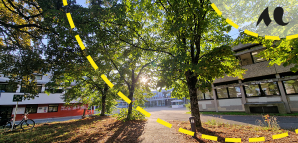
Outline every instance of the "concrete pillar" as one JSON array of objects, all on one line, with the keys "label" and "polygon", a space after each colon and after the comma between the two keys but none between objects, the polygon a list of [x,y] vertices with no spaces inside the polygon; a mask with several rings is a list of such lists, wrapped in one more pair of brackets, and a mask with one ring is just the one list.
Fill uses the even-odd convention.
[{"label": "concrete pillar", "polygon": [[[282,81],[278,81],[278,86],[280,90],[281,98],[284,103],[286,110],[287,113],[291,113],[291,112],[287,98],[284,87]],[[279,79],[280,77],[280,75],[278,74],[276,74],[276,78]]]},{"label": "concrete pillar", "polygon": [[18,89],[17,87],[16,93],[20,93],[21,88],[21,84],[18,84]]},{"label": "concrete pillar", "polygon": [[41,93],[44,93],[45,91],[45,84],[42,84]]},{"label": "concrete pillar", "polygon": [[[246,102],[246,98],[244,90],[244,86],[242,85],[241,84],[240,88],[242,99],[241,97],[242,107],[245,111],[246,112],[250,112],[245,110],[249,110],[250,109],[246,109],[244,105]],[[240,80],[237,81],[240,83],[242,83],[242,81]]]},{"label": "concrete pillar", "polygon": [[218,105],[217,101],[216,94],[214,87],[214,84],[212,84],[212,90],[214,101],[216,112],[218,112]]}]

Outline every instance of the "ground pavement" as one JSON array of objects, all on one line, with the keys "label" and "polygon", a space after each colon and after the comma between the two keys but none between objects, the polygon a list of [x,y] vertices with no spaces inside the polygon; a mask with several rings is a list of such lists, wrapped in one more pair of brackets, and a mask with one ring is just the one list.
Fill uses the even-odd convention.
[{"label": "ground pavement", "polygon": [[[155,121],[159,118],[166,121],[176,120],[183,121],[189,121],[190,114],[186,114],[187,111],[186,108],[175,109],[166,107],[152,107],[146,109],[151,115],[148,119],[147,123],[144,130],[143,135],[139,138],[142,142],[143,143],[150,143],[173,142],[178,142],[182,141],[181,136],[177,135],[178,131],[171,129],[160,124]],[[262,117],[260,116],[240,116],[224,115],[220,116],[206,115],[201,115],[201,118],[202,122],[206,122],[209,120],[215,119],[217,122],[233,124],[242,125],[257,125],[256,122],[257,119],[262,119]],[[278,117],[279,125],[280,123],[281,128],[293,128],[298,129],[298,117]]]}]

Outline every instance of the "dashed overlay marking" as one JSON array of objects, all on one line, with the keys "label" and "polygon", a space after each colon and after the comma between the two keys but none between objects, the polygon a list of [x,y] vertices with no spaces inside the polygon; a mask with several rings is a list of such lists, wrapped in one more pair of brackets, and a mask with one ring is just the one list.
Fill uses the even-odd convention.
[{"label": "dashed overlay marking", "polygon": [[85,48],[85,47],[79,35],[76,35],[75,37],[77,41],[79,44],[79,45],[83,51]]},{"label": "dashed overlay marking", "polygon": [[217,137],[215,136],[213,136],[202,134],[202,138],[205,139],[216,141],[217,141]]},{"label": "dashed overlay marking", "polygon": [[265,137],[261,137],[257,138],[249,138],[249,142],[258,142],[265,141]]},{"label": "dashed overlay marking", "polygon": [[[87,57],[86,57],[94,69],[96,70],[99,68],[98,67],[89,54]],[[131,103],[131,100],[121,92],[119,91],[117,94],[126,102],[129,104]],[[75,37],[78,43],[82,50],[86,49],[79,35],[76,35]],[[151,114],[140,107],[138,105],[136,109],[137,110],[146,116],[150,118]],[[108,85],[111,89],[114,86],[103,73],[101,76],[101,77]],[[179,128],[179,132],[189,135],[194,136],[194,132],[181,128]],[[202,138],[205,139],[216,141],[217,141],[217,137],[215,136],[206,135],[202,134]],[[158,118],[157,121],[159,123],[167,127],[171,128],[172,126],[173,125],[169,123]],[[280,134],[274,135],[271,137],[274,139],[278,139],[283,138],[288,136],[288,133],[282,133],[284,134]],[[241,142],[241,138],[225,138],[225,142]],[[265,139],[264,137],[260,137],[258,138],[249,138],[249,142],[252,142],[265,141]],[[71,17],[70,13],[66,13],[67,17],[70,24],[71,28],[75,28],[74,24]],[[222,15],[222,14],[218,8],[216,7],[214,3],[210,6],[216,11],[218,15]],[[234,27],[238,29],[239,26],[231,21],[232,20],[227,19],[227,22],[233,26]],[[247,30],[243,31],[250,34],[247,35],[251,35],[256,37],[258,36],[257,33],[251,32]],[[298,34],[296,35],[287,36],[287,39],[291,39],[298,38]],[[275,39],[280,38],[277,36],[267,36],[267,38]],[[63,5],[65,6],[69,5],[67,3],[67,0],[63,0]],[[297,135],[298,133],[298,129],[296,129],[295,131]],[[265,38],[266,40],[266,35]]]},{"label": "dashed overlay marking", "polygon": [[241,142],[241,138],[225,138],[225,142]]},{"label": "dashed overlay marking", "polygon": [[101,76],[101,77],[108,85],[111,89],[113,86],[114,86],[103,73]]},{"label": "dashed overlay marking", "polygon": [[287,132],[285,133],[274,135],[271,137],[274,139],[278,139],[283,138],[288,136],[288,133]]},{"label": "dashed overlay marking", "polygon": [[74,24],[70,13],[68,13],[66,14],[70,25],[72,29],[76,27],[75,26]]},{"label": "dashed overlay marking", "polygon": [[181,128],[180,127],[178,131],[182,133],[187,134],[193,136],[194,136],[194,132]]},{"label": "dashed overlay marking", "polygon": [[139,106],[135,109],[137,110],[146,116],[149,117],[151,116],[151,114],[140,107]]},{"label": "dashed overlay marking", "polygon": [[158,118],[157,121],[159,123],[169,128],[173,127],[171,126],[173,125],[169,123]]},{"label": "dashed overlay marking", "polygon": [[[222,14],[222,13],[213,2],[211,5],[211,6],[220,17]],[[234,28],[238,29],[239,27],[238,25],[233,22],[229,19],[227,17],[226,22],[228,23],[234,27]],[[265,36],[265,39],[272,40],[280,40],[279,36]],[[245,30],[244,33],[251,36],[258,37],[258,34],[247,30]],[[298,38],[298,34],[294,35],[292,35],[286,36],[286,39],[289,40],[293,39]]]}]

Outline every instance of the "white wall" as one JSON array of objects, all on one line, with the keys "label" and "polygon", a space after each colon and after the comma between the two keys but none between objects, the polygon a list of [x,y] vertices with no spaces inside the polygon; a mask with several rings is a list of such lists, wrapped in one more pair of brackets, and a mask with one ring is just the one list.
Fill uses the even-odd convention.
[{"label": "white wall", "polygon": [[[35,98],[35,99],[26,100],[18,103],[19,105],[32,104],[52,104],[65,103],[61,98],[62,93],[56,94],[52,94],[48,95],[44,93],[41,93],[37,95],[40,96]],[[16,94],[23,94],[21,93],[1,93],[0,101],[0,105],[16,105],[16,102],[13,102],[13,95]],[[74,101],[70,103],[75,103],[75,101]]]}]

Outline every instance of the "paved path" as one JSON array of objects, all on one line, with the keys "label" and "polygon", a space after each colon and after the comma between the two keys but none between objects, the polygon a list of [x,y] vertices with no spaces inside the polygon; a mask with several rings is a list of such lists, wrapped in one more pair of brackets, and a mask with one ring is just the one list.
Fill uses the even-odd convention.
[{"label": "paved path", "polygon": [[[181,138],[181,136],[177,136],[175,135],[178,131],[166,127],[156,122],[157,118],[159,118],[166,121],[176,120],[183,121],[188,121],[190,116],[190,114],[186,114],[187,110],[184,108],[176,109],[165,107],[151,107],[151,108],[144,109],[151,113],[151,117],[149,117],[142,136],[141,135],[139,139],[143,142],[141,143],[149,143],[174,142],[178,142]],[[244,116],[222,115],[201,115],[201,118],[202,122],[206,122],[209,120],[215,119],[217,122],[233,124],[244,125],[256,125],[256,121],[257,119],[261,119],[261,116]],[[298,117],[277,117],[278,120],[281,127],[286,129],[293,128],[298,129]]]}]

